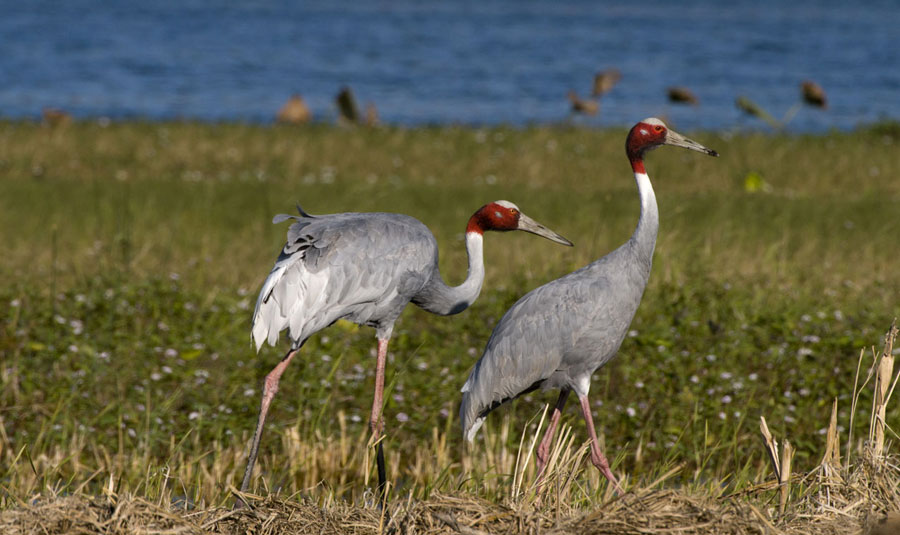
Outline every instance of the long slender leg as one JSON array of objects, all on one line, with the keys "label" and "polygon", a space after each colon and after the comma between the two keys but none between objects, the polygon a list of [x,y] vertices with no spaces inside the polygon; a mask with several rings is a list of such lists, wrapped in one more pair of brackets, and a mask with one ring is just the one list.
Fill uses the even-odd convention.
[{"label": "long slender leg", "polygon": [[379,494],[383,503],[386,490],[386,473],[384,456],[382,443],[379,441],[383,428],[382,413],[384,384],[385,378],[385,369],[388,339],[378,339],[378,347],[376,364],[375,383],[375,389],[372,409],[370,421],[370,429],[373,435],[373,441],[377,443],[376,460],[379,480],[378,485]]},{"label": "long slender leg", "polygon": [[[299,349],[295,349],[288,352],[285,356],[266,377],[264,383],[264,387],[257,424],[250,450],[248,461],[241,486],[241,492],[246,492],[249,485],[257,456],[262,433],[263,431],[265,418],[271,403],[278,390],[279,379],[290,362]],[[240,508],[245,505],[242,500],[238,499],[234,507]]]},{"label": "long slender leg", "polygon": [[544,436],[540,443],[536,453],[537,477],[537,487],[540,488],[544,474],[544,470],[549,459],[550,447],[553,441],[554,434],[561,416],[562,411],[566,403],[570,391],[567,389],[562,389],[556,404],[553,410],[549,424]]},{"label": "long slender leg", "polygon": [[598,440],[594,425],[589,402],[587,395],[579,397],[583,414],[591,441],[591,447],[592,451],[591,460],[594,465],[611,483],[618,494],[624,494],[617,480],[611,471],[607,459],[600,449]]}]

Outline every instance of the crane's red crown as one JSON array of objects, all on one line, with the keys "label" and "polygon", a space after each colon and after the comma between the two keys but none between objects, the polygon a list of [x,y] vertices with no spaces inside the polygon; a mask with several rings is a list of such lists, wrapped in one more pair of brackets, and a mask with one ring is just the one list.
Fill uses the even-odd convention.
[{"label": "crane's red crown", "polygon": [[508,201],[496,201],[485,205],[473,214],[468,223],[466,233],[475,232],[482,235],[484,231],[494,230],[495,231],[504,231],[517,230],[520,216],[520,211],[516,205]]},{"label": "crane's red crown", "polygon": [[665,143],[668,130],[666,126],[661,120],[654,118],[648,118],[636,124],[630,131],[626,140],[626,151],[630,160],[633,162],[641,160],[643,154],[646,150],[654,148]]},{"label": "crane's red crown", "polygon": [[661,120],[654,118],[648,118],[636,124],[630,131],[626,140],[626,151],[635,173],[646,173],[643,163],[643,156],[646,151],[664,144],[680,147],[704,153],[710,156],[718,156],[717,152],[681,135],[669,129]]}]

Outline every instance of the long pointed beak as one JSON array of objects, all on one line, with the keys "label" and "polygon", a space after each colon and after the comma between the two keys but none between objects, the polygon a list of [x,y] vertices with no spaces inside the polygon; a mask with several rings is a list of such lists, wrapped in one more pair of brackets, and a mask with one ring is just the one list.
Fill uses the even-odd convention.
[{"label": "long pointed beak", "polygon": [[517,230],[520,230],[532,233],[543,237],[554,242],[569,246],[573,246],[573,243],[557,233],[520,212]]},{"label": "long pointed beak", "polygon": [[668,130],[665,139],[664,144],[677,146],[704,153],[711,156],[715,157],[719,156],[717,152],[702,145],[690,139],[683,136],[672,130]]}]

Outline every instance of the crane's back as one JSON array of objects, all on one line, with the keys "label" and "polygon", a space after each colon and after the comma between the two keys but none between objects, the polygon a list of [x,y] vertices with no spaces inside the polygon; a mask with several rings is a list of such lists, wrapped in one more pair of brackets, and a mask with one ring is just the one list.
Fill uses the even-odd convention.
[{"label": "crane's back", "polygon": [[409,301],[425,284],[437,257],[437,245],[431,233],[419,220],[404,215],[388,213],[343,213],[312,217],[305,215],[276,217],[275,223],[290,218],[295,220],[288,231],[288,240],[261,290],[254,315],[252,335],[258,349],[265,340],[274,346],[281,330],[288,329],[295,346],[299,346],[310,335],[340,319],[375,327],[380,337],[388,335],[393,323]]}]

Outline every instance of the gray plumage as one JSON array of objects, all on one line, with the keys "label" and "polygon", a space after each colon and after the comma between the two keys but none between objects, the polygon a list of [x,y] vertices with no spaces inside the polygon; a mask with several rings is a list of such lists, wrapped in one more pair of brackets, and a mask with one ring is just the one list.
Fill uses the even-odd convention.
[{"label": "gray plumage", "polygon": [[287,242],[260,292],[253,318],[252,336],[258,350],[265,341],[274,346],[281,331],[287,329],[296,349],[312,334],[341,319],[376,328],[378,338],[390,338],[393,324],[404,308],[427,284],[444,283],[432,268],[437,265],[438,251],[435,239],[425,225],[410,216],[388,213],[344,213],[313,217],[301,212],[301,216],[278,215],[272,222],[277,223],[290,219],[296,220],[289,228]]},{"label": "gray plumage", "polygon": [[482,206],[470,219],[466,231],[468,274],[463,284],[450,288],[439,273],[437,244],[431,232],[419,221],[409,216],[389,213],[347,213],[311,216],[298,207],[300,216],[277,215],[272,223],[294,220],[288,230],[286,244],[261,289],[253,316],[251,336],[258,352],[265,341],[274,346],[283,330],[288,330],[292,348],[266,377],[254,436],[251,444],[241,490],[246,491],[249,487],[267,412],[276,393],[281,375],[308,337],[340,319],[375,328],[378,341],[375,369],[375,387],[370,425],[377,448],[376,461],[382,498],[386,489],[385,461],[380,436],[382,426],[381,415],[387,349],[394,323],[410,301],[434,314],[449,315],[463,311],[478,297],[485,276],[483,261],[483,232],[491,230],[524,230],[567,245],[571,243],[520,212],[514,203],[499,201]]},{"label": "gray plumage", "polygon": [[[569,391],[575,391],[585,408],[592,374],[616,355],[639,305],[649,277],[659,224],[657,203],[649,178],[644,170],[642,157],[645,151],[662,144],[671,144],[715,155],[712,151],[665,128],[661,121],[651,118],[638,123],[629,134],[625,147],[631,162],[641,199],[641,214],[636,230],[627,242],[606,256],[576,271],[529,292],[507,311],[496,326],[480,359],[475,365],[462,389],[460,416],[464,437],[471,442],[487,414],[497,407],[535,389],[561,389],[561,397],[542,447],[546,449],[557,419]],[[598,445],[594,444],[593,462],[617,486]],[[546,451],[538,451],[539,473],[542,469]],[[593,435],[593,422],[589,421],[589,432]]]},{"label": "gray plumage", "polygon": [[630,240],[608,255],[576,271],[533,290],[524,296],[507,311],[494,329],[481,358],[476,364],[464,386],[460,416],[466,438],[471,441],[487,413],[500,405],[534,389],[571,389],[581,396],[588,393],[591,375],[616,355],[637,309],[649,276],[658,225],[658,214],[653,192],[651,188],[647,192],[649,199],[642,211],[641,223]]},{"label": "gray plumage", "polygon": [[[374,327],[379,339],[389,339],[395,322],[409,301],[434,314],[453,315],[465,310],[479,296],[485,275],[483,261],[483,232],[487,230],[526,230],[562,244],[572,245],[568,241],[520,212],[514,203],[497,201],[481,208],[469,221],[481,221],[477,231],[466,232],[466,245],[469,262],[467,278],[461,285],[451,287],[444,282],[439,270],[438,249],[434,236],[424,224],[409,216],[391,213],[345,213],[311,216],[298,207],[299,216],[281,214],[272,219],[275,224],[288,220],[295,221],[289,228],[285,246],[261,289],[253,316],[252,337],[258,351],[265,341],[274,346],[281,331],[287,328],[295,350],[311,335],[340,319]],[[500,209],[507,220],[492,221],[481,213],[500,216]]]}]

